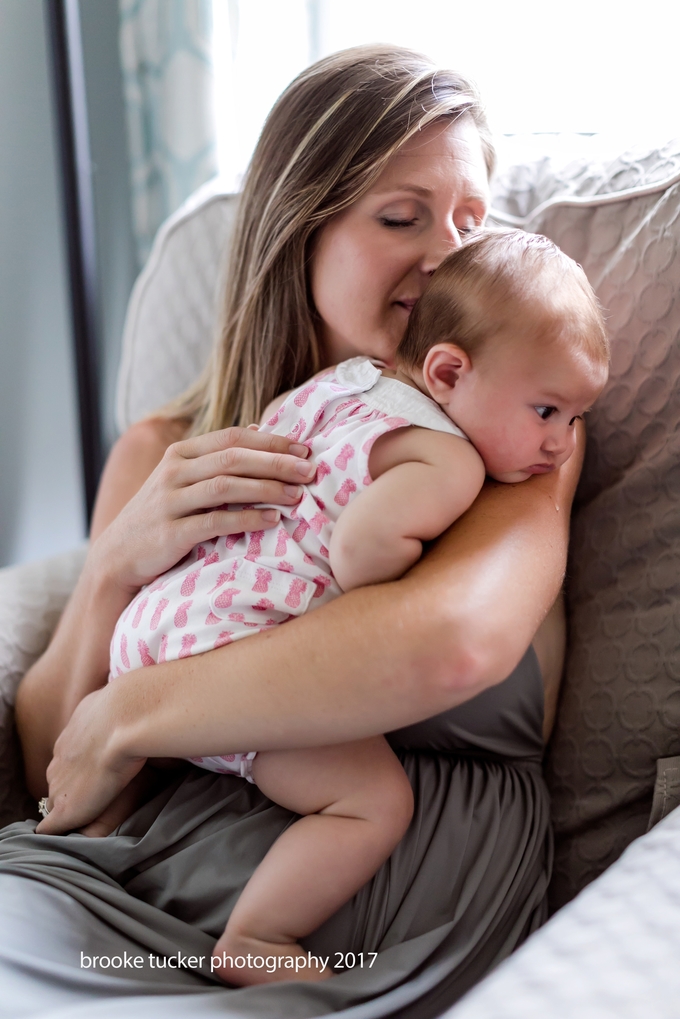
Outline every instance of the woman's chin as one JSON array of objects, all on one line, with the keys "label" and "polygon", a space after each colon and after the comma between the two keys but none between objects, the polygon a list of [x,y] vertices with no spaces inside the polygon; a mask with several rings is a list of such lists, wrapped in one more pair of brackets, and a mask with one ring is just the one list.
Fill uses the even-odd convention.
[{"label": "woman's chin", "polygon": [[371,342],[367,342],[363,351],[359,352],[365,356],[384,365],[392,370],[395,366],[396,351],[399,345],[400,339],[396,339],[389,335],[374,338]]},{"label": "woman's chin", "polygon": [[329,365],[335,365],[355,357],[362,356],[385,363],[388,367],[392,367],[396,351],[400,341],[393,339],[391,335],[374,334],[356,337],[351,344],[347,342],[342,343],[328,344],[324,351],[324,360]]}]

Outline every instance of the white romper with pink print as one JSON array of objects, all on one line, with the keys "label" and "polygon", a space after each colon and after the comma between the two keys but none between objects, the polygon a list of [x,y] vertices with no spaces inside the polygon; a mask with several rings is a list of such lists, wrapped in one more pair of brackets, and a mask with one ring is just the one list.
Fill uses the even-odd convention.
[{"label": "white romper with pink print", "polygon": [[[466,437],[433,400],[411,386],[382,376],[380,369],[365,357],[357,357],[326,371],[292,393],[261,428],[307,445],[317,466],[316,478],[304,488],[303,499],[295,506],[278,506],[282,517],[277,528],[216,538],[195,547],[180,563],[140,591],[117,622],[111,644],[110,679],[144,666],[205,652],[279,624],[326,603],[342,593],[331,571],[328,551],[333,528],[342,510],[372,482],[367,468],[371,447],[378,437],[394,429],[415,425]],[[254,751],[191,759],[206,770],[241,775],[249,780]]]}]

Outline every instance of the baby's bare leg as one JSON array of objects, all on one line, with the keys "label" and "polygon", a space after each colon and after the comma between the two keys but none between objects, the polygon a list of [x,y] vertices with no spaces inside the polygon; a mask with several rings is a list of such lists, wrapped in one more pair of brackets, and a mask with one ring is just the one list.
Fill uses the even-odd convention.
[{"label": "baby's bare leg", "polygon": [[[308,958],[296,942],[316,929],[369,880],[400,841],[410,821],[413,809],[412,790],[401,765],[383,737],[379,737],[327,748],[259,753],[253,763],[253,778],[260,789],[275,802],[303,816],[276,841],[247,884],[213,953],[215,973],[229,983],[242,985],[287,980],[323,980],[332,975],[330,969],[319,970],[294,965],[296,957]],[[275,959],[275,966],[238,968],[228,960],[248,956]]]}]

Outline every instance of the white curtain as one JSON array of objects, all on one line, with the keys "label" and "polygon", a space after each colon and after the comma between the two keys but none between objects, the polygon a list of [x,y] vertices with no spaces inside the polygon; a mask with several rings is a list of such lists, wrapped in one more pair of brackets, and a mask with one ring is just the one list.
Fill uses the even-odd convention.
[{"label": "white curtain", "polygon": [[119,0],[120,18],[120,52],[127,121],[134,230],[140,266],[144,263],[159,225],[198,187],[217,173],[217,164],[213,104],[212,31],[212,0]]},{"label": "white curtain", "polygon": [[601,134],[612,137],[611,152],[619,152],[636,142],[658,145],[678,136],[678,32],[669,27],[678,23],[678,0],[645,0],[644,4],[613,5],[605,0],[569,0],[568,4],[533,0],[481,0],[475,5],[458,0],[213,0],[217,111],[220,171],[235,188],[245,169],[269,109],[286,84],[309,63],[345,47],[378,42],[406,46],[428,54],[439,66],[457,68],[478,83],[495,134]]}]

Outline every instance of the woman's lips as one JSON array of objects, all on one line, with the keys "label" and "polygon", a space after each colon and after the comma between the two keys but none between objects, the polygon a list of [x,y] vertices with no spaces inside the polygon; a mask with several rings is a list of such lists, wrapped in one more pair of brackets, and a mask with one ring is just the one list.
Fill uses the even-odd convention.
[{"label": "woman's lips", "polygon": [[396,301],[395,303],[398,307],[403,308],[409,315],[417,301],[416,297],[412,299],[405,299]]}]

